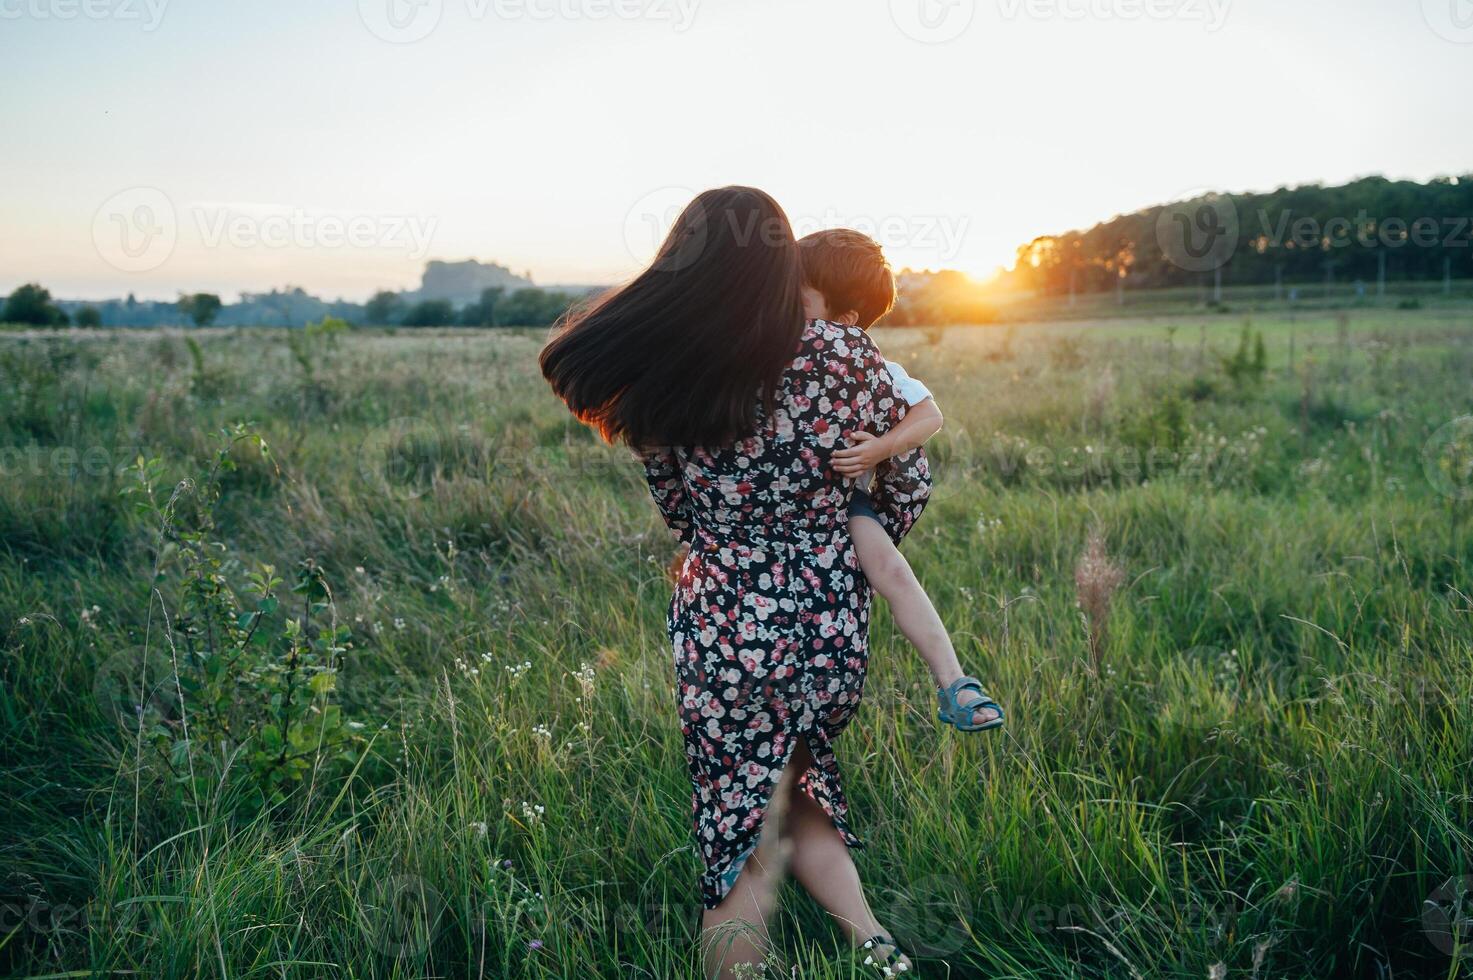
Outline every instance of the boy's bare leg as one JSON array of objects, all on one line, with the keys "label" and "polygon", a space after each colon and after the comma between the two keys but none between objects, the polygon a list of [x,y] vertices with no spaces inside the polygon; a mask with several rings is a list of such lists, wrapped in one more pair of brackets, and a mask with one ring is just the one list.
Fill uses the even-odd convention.
[{"label": "boy's bare leg", "polygon": [[[910,566],[881,525],[870,517],[860,516],[851,520],[849,525],[861,567],[873,588],[886,599],[896,624],[925,660],[938,686],[945,688],[964,675],[947,630]],[[990,707],[973,712],[973,724],[983,724],[998,717],[998,712]],[[958,704],[964,706],[982,698],[973,690],[964,690],[958,694]]]}]

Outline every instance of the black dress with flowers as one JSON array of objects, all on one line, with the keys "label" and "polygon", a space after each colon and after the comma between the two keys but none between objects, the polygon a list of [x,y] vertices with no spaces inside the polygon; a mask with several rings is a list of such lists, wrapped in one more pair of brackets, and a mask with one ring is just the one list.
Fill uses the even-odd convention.
[{"label": "black dress with flowers", "polygon": [[[732,446],[666,449],[642,454],[650,489],[668,525],[690,548],[668,614],[681,721],[693,791],[694,830],[706,869],[701,880],[704,907],[719,905],[756,842],[768,801],[799,737],[805,737],[816,765],[801,776],[799,786],[825,811],[848,846],[864,846],[847,825],[847,806],[832,742],[854,716],[866,677],[869,593],[849,534],[847,508],[855,484],[833,473],[828,460],[852,431],[886,432],[906,412],[877,351],[863,330],[810,320],[783,380],[776,411],[759,414],[759,433]],[[918,517],[931,490],[925,454],[918,450],[880,465],[871,494],[883,526],[897,543]]]}]

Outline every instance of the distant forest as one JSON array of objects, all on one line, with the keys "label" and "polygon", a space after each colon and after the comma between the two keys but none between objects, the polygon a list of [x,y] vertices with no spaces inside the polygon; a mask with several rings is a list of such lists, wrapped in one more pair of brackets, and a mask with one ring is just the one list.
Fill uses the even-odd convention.
[{"label": "distant forest", "polygon": [[550,325],[574,303],[588,295],[585,287],[567,291],[528,287],[508,291],[496,286],[482,290],[479,300],[459,305],[448,299],[416,299],[413,293],[379,292],[366,303],[322,300],[297,287],[243,296],[239,303],[224,303],[218,295],[209,293],[183,294],[176,302],[139,300],[130,295],[125,299],[94,302],[57,300],[39,283],[18,286],[9,297],[0,297],[0,324],[49,327],[91,327],[276,326],[301,327],[331,318],[358,325],[422,327],[459,326],[537,327]]},{"label": "distant forest", "polygon": [[94,302],[57,299],[40,283],[24,284],[0,300],[0,323],[46,327],[263,326],[300,327],[333,319],[357,325],[425,327],[462,325],[471,326],[537,327],[550,325],[576,302],[596,291],[596,287],[577,286],[549,289],[535,286],[530,278],[514,275],[504,266],[470,260],[454,262],[428,261],[418,290],[380,291],[365,303],[321,299],[298,287],[242,295],[239,302],[227,303],[213,293],[181,294],[177,301],[138,300],[134,296]]},{"label": "distant forest", "polygon": [[1118,216],[1089,229],[1039,237],[1018,249],[1016,269],[1006,277],[1010,287],[1051,296],[1112,290],[1124,285],[1134,289],[1197,285],[1218,279],[1232,285],[1360,281],[1469,278],[1473,271],[1473,174],[1435,179],[1425,183],[1369,177],[1339,186],[1306,185],[1263,193],[1209,194]]}]

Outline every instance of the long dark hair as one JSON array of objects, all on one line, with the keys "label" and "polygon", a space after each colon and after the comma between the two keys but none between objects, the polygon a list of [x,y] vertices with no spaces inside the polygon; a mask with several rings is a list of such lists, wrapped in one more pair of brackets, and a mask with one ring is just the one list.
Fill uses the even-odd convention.
[{"label": "long dark hair", "polygon": [[735,186],[701,192],[679,217],[650,267],[631,282],[569,316],[540,354],[542,374],[580,420],[597,428],[606,440],[643,448],[662,446],[722,446],[756,432],[758,401],[771,412],[784,369],[793,359],[804,326],[800,257],[789,220],[774,198],[754,188]]}]

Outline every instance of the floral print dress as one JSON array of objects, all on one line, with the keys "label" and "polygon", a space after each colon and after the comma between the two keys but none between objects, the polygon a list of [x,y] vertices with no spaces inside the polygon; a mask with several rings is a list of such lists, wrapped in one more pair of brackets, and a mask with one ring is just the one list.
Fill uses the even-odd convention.
[{"label": "floral print dress", "polygon": [[[858,708],[866,676],[869,593],[849,534],[847,508],[855,484],[830,470],[829,459],[857,429],[883,434],[906,410],[876,349],[862,329],[810,320],[782,383],[775,412],[759,412],[757,434],[731,446],[664,449],[642,453],[649,487],[668,525],[689,548],[669,609],[668,626],[673,649],[681,723],[693,793],[694,831],[705,868],[701,881],[703,905],[712,909],[725,897],[757,840],[769,799],[799,738],[806,738],[815,763],[797,783],[823,810],[850,848],[864,845],[848,826],[848,808],[832,743]],[[931,490],[925,455],[919,450],[880,465],[870,494],[882,524],[897,543],[917,519]]]}]

